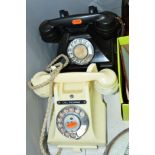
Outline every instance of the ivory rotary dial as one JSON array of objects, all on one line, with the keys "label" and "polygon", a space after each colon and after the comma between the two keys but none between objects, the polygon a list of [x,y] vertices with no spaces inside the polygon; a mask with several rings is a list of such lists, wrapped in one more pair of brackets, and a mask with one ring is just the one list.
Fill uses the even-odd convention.
[{"label": "ivory rotary dial", "polygon": [[80,65],[84,65],[89,63],[92,59],[94,55],[94,50],[93,46],[89,40],[82,38],[77,38],[72,41],[70,43],[67,50],[68,55],[71,61],[76,64]]},{"label": "ivory rotary dial", "polygon": [[88,117],[85,111],[81,108],[77,106],[67,106],[58,113],[56,120],[57,127],[61,134],[69,138],[78,139],[85,134],[88,128],[89,122]]}]

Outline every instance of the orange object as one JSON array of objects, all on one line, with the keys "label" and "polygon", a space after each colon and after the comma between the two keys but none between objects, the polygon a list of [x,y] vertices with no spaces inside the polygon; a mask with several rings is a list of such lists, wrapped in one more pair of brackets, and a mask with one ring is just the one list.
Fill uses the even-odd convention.
[{"label": "orange object", "polygon": [[71,122],[67,124],[68,129],[69,128],[73,128],[77,126],[78,125],[77,122]]},{"label": "orange object", "polygon": [[74,19],[76,20],[72,20],[72,24],[74,25],[78,25],[82,24],[82,20],[80,19]]}]

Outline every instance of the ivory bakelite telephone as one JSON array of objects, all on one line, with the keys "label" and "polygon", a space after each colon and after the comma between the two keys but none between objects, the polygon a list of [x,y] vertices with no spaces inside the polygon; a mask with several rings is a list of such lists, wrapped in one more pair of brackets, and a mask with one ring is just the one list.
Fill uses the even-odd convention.
[{"label": "ivory bakelite telephone", "polygon": [[53,19],[44,21],[40,24],[39,29],[40,34],[43,41],[50,43],[58,43],[58,50],[57,55],[64,54],[68,56],[70,60],[70,64],[62,70],[67,71],[85,71],[89,64],[96,63],[97,67],[101,69],[108,67],[113,68],[114,64],[114,51],[116,51],[116,38],[123,33],[123,28],[121,20],[114,12],[106,11],[99,13],[96,7],[90,5],[89,9],[89,13],[83,14],[69,15],[68,11],[60,10],[60,18]]},{"label": "ivory bakelite telephone", "polygon": [[[54,145],[60,148],[97,148],[98,146],[102,146],[106,144],[106,106],[102,98],[102,94],[105,95],[109,95],[115,93],[118,89],[118,81],[115,72],[110,69],[104,69],[98,72],[96,64],[92,64],[87,67],[87,72],[77,72],[59,73],[53,80],[53,86],[52,90],[54,94],[54,107],[52,111],[51,117],[50,124],[48,131],[47,141],[48,145]],[[50,79],[51,75],[46,72],[39,72],[33,76],[30,83],[34,86]],[[49,97],[49,88],[51,88],[51,84],[47,84],[47,85],[41,88],[33,90],[36,94],[42,97]],[[53,66],[53,70],[55,69]]]}]

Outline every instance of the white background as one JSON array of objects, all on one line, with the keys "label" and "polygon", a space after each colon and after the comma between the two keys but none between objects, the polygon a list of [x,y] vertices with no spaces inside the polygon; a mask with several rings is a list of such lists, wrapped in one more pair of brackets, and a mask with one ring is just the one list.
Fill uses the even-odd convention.
[{"label": "white background", "polygon": [[[0,130],[1,150],[0,154],[7,154],[22,155],[26,154],[26,83],[26,34],[25,36],[26,28],[26,2],[21,0],[7,1],[8,0],[1,2],[0,7],[0,59],[0,84],[1,96],[0,105]],[[155,85],[155,68],[154,70],[155,62],[155,42],[154,36],[155,34],[155,26],[153,14],[155,9],[154,6],[153,1],[137,1],[130,1],[130,155],[151,155],[155,154],[154,146],[155,132],[155,104],[154,100],[155,93],[154,89]]]}]

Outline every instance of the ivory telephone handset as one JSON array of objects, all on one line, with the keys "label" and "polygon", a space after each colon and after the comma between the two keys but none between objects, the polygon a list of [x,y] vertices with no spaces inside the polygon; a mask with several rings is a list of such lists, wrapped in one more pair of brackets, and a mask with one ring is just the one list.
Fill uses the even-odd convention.
[{"label": "ivory telephone handset", "polygon": [[[54,109],[51,116],[51,121],[50,126],[48,132],[48,137],[47,141],[48,145],[55,145],[59,148],[97,148],[98,146],[102,146],[106,144],[106,106],[102,99],[102,95],[109,95],[115,93],[118,89],[118,81],[115,72],[110,69],[104,69],[98,72],[96,64],[92,64],[87,67],[87,72],[77,72],[61,73],[57,75],[53,81],[54,105]],[[35,74],[31,81],[32,84],[35,85],[39,84],[45,81],[50,79],[50,74],[44,72],[40,72]],[[50,85],[47,85],[41,88],[33,90],[36,94],[42,97],[49,97],[49,89]]]}]

